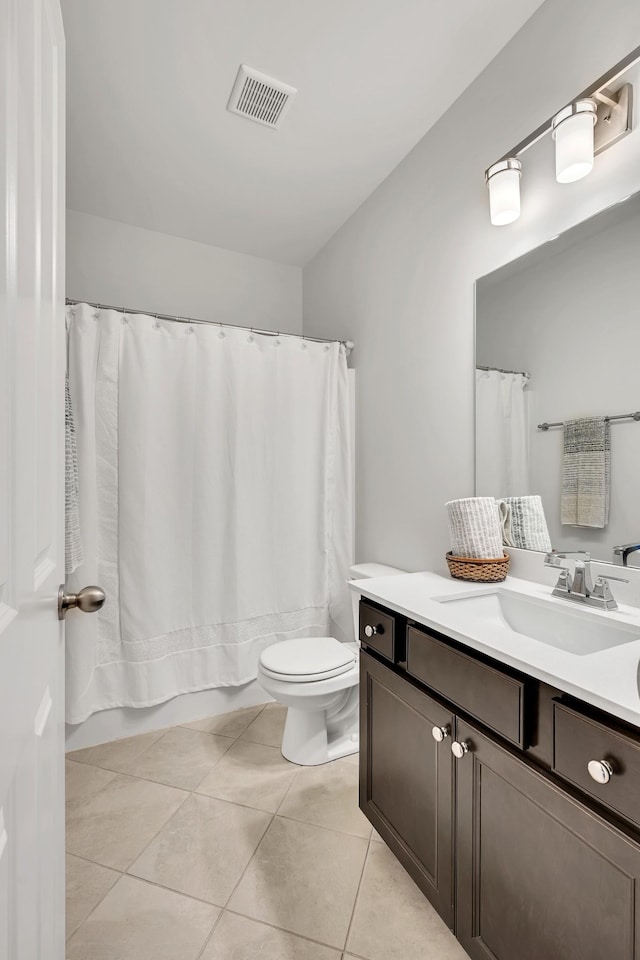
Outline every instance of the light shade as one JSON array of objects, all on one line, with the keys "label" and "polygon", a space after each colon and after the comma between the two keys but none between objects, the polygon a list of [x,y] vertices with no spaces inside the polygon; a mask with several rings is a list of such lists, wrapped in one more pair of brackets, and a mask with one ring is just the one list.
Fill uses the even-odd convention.
[{"label": "light shade", "polygon": [[522,165],[516,158],[509,158],[497,162],[487,169],[485,177],[489,192],[490,214],[491,223],[497,226],[506,225],[515,221],[520,216],[520,181]]},{"label": "light shade", "polygon": [[594,160],[594,128],[597,118],[597,104],[591,98],[577,101],[566,107],[555,116],[552,122],[552,135],[555,141],[556,181],[562,183],[575,182],[590,173]]}]

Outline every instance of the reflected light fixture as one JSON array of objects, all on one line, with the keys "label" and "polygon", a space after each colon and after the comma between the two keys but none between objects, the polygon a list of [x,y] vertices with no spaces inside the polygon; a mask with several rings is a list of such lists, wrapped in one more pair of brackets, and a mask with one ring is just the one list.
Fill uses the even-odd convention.
[{"label": "reflected light fixture", "polygon": [[555,142],[555,156],[556,180],[560,183],[570,183],[581,179],[592,171],[594,160],[594,129],[597,119],[598,104],[591,97],[575,101],[556,114],[552,121],[552,136]]},{"label": "reflected light fixture", "polygon": [[521,162],[516,158],[506,158],[495,163],[486,170],[485,179],[489,192],[490,214],[491,223],[497,226],[510,224],[520,216],[520,180],[522,168]]}]

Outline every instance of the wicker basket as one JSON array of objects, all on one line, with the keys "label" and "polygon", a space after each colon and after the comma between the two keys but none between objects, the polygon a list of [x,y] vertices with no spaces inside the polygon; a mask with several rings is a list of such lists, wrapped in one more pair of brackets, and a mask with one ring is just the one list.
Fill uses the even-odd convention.
[{"label": "wicker basket", "polygon": [[507,576],[511,557],[505,553],[502,558],[471,558],[455,556],[450,552],[445,555],[451,576],[456,579],[469,581],[490,583],[504,581]]}]

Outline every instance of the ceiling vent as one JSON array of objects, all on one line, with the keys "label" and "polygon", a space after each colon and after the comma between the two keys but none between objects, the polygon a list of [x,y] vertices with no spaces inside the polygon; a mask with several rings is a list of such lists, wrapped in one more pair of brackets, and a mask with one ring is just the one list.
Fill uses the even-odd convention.
[{"label": "ceiling vent", "polygon": [[241,63],[227,106],[227,110],[272,128],[279,128],[298,90]]}]

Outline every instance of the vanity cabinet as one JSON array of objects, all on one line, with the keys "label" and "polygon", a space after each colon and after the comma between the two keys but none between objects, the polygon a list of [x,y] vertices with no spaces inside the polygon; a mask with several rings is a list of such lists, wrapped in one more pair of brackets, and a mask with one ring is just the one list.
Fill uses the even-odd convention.
[{"label": "vanity cabinet", "polygon": [[[360,804],[365,814],[455,934],[472,960],[640,960],[640,836],[636,829],[640,794],[635,788],[640,756],[640,737],[580,710],[580,705],[550,688],[536,689],[536,681],[519,675],[418,625],[402,622],[406,635],[406,661],[390,663],[365,645],[361,653],[361,707]],[[591,752],[610,760],[617,782],[610,796],[584,772]]]},{"label": "vanity cabinet", "polygon": [[[360,657],[360,727],[361,731],[360,800],[361,808],[424,893],[449,925],[453,923],[453,758],[449,748],[454,720],[452,713],[432,698],[363,650]],[[439,729],[444,740],[439,744],[432,736],[433,727]]]},{"label": "vanity cabinet", "polygon": [[458,719],[456,730],[458,740],[468,745],[468,751],[456,764],[456,836],[457,844],[456,935],[473,960],[634,960],[640,957],[640,903],[637,894],[640,877],[640,846],[568,794],[541,773],[493,741],[474,725]]}]

